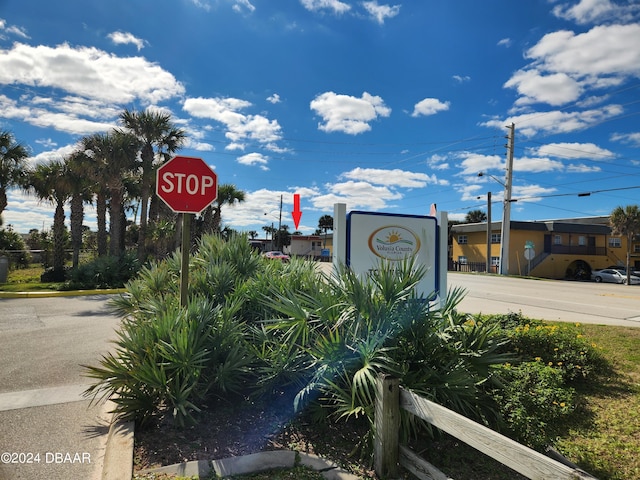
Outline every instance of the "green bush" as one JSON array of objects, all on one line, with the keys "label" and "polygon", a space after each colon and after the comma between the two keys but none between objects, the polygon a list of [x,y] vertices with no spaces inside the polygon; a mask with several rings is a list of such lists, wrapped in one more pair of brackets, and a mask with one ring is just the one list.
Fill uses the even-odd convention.
[{"label": "green bush", "polygon": [[86,395],[111,396],[116,405],[115,412],[126,419],[137,419],[142,423],[162,411],[170,411],[178,425],[192,422],[194,412],[199,412],[199,406],[209,393],[224,395],[241,389],[251,361],[244,342],[241,325],[235,322],[233,306],[219,306],[204,298],[194,298],[186,309],[182,309],[174,302],[164,305],[151,305],[134,318],[124,318],[116,343],[116,352],[105,355],[100,362],[100,366],[87,366],[87,376],[98,381],[86,391]]},{"label": "green bush", "polygon": [[[363,441],[364,447],[372,436],[376,377],[380,372],[399,376],[403,386],[476,419],[498,416],[497,408],[486,391],[493,380],[494,367],[512,358],[511,354],[498,352],[507,340],[500,337],[497,324],[488,322],[474,322],[466,315],[456,312],[455,307],[462,297],[462,291],[450,292],[446,305],[441,309],[434,308],[427,302],[414,296],[414,287],[425,272],[409,261],[399,265],[383,262],[369,277],[361,278],[345,268],[318,285],[313,295],[292,289],[281,291],[270,288],[264,302],[279,315],[264,326],[257,346],[264,376],[276,382],[285,380],[301,387],[296,398],[297,408],[310,403],[320,408],[319,417],[342,419],[365,417],[371,426],[369,434]],[[408,415],[403,424],[403,435],[410,436],[417,424]],[[297,375],[290,374],[291,368],[296,368]]]},{"label": "green bush", "polygon": [[591,375],[602,370],[604,363],[596,345],[586,338],[577,325],[557,324],[550,325],[539,321],[528,321],[507,332],[511,342],[511,347],[523,361],[536,361],[557,369],[561,372],[565,381],[570,383],[585,380]]},{"label": "green bush", "polygon": [[[190,423],[202,405],[212,396],[227,396],[251,389],[258,390],[260,386],[255,350],[249,342],[255,338],[257,327],[253,325],[258,319],[252,308],[260,302],[268,284],[283,291],[291,285],[299,287],[310,278],[316,278],[312,264],[295,261],[285,264],[264,259],[252,251],[246,237],[233,237],[228,242],[214,236],[206,236],[200,241],[199,248],[190,258],[188,309],[179,307],[181,254],[177,252],[163,261],[144,267],[137,277],[126,284],[127,293],[112,299],[111,306],[123,319],[118,335],[116,352],[103,357],[99,366],[87,366],[87,374],[96,382],[85,392],[89,396],[111,396],[117,404],[117,413],[128,418],[134,418],[142,423],[159,414],[170,413],[178,424]],[[267,316],[273,313],[268,308],[260,307],[259,314]]]},{"label": "green bush", "polygon": [[31,256],[27,249],[26,245],[20,234],[11,229],[0,228],[0,256],[5,256],[9,258],[10,267],[15,268],[26,268],[29,264],[31,260]]},{"label": "green bush", "polygon": [[139,263],[134,253],[127,253],[119,257],[109,256],[99,257],[89,263],[83,264],[74,270],[70,270],[67,275],[68,279],[62,288],[64,290],[87,289],[122,288],[133,277],[139,272]]},{"label": "green bush", "polygon": [[562,372],[539,361],[513,365],[507,364],[502,367],[501,373],[504,383],[503,388],[496,390],[495,397],[508,433],[512,438],[533,448],[540,450],[548,445],[552,444],[564,421],[574,410],[575,391],[565,385]]}]

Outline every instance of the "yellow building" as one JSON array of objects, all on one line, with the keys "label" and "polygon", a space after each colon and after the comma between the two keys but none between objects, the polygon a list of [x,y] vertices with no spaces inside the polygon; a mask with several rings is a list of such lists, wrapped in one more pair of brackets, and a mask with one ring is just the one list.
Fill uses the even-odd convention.
[{"label": "yellow building", "polygon": [[[566,278],[589,278],[591,271],[614,265],[624,266],[626,262],[626,237],[612,236],[608,216],[531,222],[511,221],[509,248],[508,275],[529,275],[545,278],[561,279]],[[451,250],[450,269],[465,271],[486,271],[487,247],[487,223],[458,224],[451,227],[452,246]],[[498,273],[500,257],[501,222],[491,222],[490,256],[491,272]],[[640,239],[636,238],[632,248],[631,267],[640,270]]]}]

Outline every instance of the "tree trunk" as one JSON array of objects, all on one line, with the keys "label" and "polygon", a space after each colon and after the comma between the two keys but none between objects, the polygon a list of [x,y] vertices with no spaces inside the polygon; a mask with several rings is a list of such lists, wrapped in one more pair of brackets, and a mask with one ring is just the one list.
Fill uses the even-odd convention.
[{"label": "tree trunk", "polygon": [[71,240],[73,252],[72,261],[72,265],[75,270],[79,264],[79,256],[82,245],[82,228],[84,215],[83,210],[83,199],[81,194],[73,194],[71,201],[70,223],[71,231]]},{"label": "tree trunk", "polygon": [[64,279],[64,254],[65,256],[64,247],[64,223],[65,219],[64,206],[63,202],[57,202],[54,215],[53,232],[53,269],[56,280],[63,281]]},{"label": "tree trunk", "polygon": [[107,255],[107,237],[106,222],[107,200],[104,192],[98,192],[96,201],[97,221],[97,226],[98,230],[97,235],[97,248],[99,257]]},{"label": "tree trunk", "polygon": [[120,187],[110,189],[111,199],[109,211],[110,221],[110,239],[109,252],[111,256],[118,256],[122,253],[121,237],[122,239],[121,229],[122,193]]}]

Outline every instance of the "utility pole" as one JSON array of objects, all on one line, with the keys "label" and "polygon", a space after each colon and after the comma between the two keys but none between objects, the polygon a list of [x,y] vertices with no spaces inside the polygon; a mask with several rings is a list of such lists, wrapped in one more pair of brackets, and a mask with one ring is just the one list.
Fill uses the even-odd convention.
[{"label": "utility pole", "polygon": [[515,126],[513,122],[508,128],[509,129],[507,148],[507,153],[506,172],[504,198],[501,234],[500,269],[501,275],[508,275],[509,267],[509,251],[510,229],[510,216],[511,206],[512,184],[512,177],[514,148]]}]

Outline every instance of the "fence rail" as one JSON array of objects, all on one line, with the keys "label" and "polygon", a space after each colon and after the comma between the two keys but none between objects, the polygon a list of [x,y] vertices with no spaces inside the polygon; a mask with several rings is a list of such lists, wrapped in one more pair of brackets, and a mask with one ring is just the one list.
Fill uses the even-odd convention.
[{"label": "fence rail", "polygon": [[398,474],[398,465],[402,466],[420,479],[449,480],[448,476],[404,446],[399,445],[398,434],[400,426],[400,409],[406,410],[528,478],[534,480],[550,479],[559,480],[596,480],[593,476],[579,469],[573,468],[546,456],[444,407],[417,395],[401,387],[398,379],[385,375],[380,375],[377,381],[375,415],[375,431],[374,462],[377,475],[383,478],[392,478]]}]

